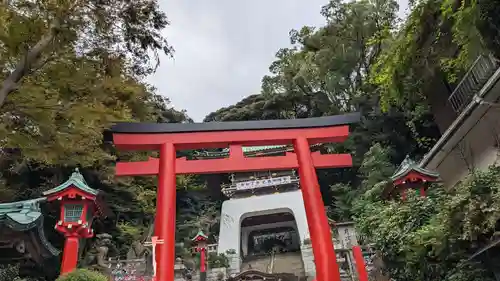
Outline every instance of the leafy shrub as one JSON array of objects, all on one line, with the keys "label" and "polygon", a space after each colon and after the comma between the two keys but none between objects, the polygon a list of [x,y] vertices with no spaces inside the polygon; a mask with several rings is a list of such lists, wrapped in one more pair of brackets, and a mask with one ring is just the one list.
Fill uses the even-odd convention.
[{"label": "leafy shrub", "polygon": [[228,255],[232,255],[236,254],[236,250],[234,249],[230,249],[226,251],[227,256]]},{"label": "leafy shrub", "polygon": [[395,280],[470,281],[487,281],[494,280],[486,265],[477,260],[470,260],[470,256],[489,243],[498,229],[497,225],[500,220],[500,167],[494,165],[485,171],[474,171],[451,189],[445,190],[443,186],[434,185],[429,188],[426,198],[422,198],[411,192],[405,201],[393,200],[385,201],[366,195],[372,192],[368,190],[355,202],[357,230],[372,243],[380,253],[387,273]]},{"label": "leafy shrub", "polygon": [[85,269],[78,269],[76,270],[60,277],[55,281],[108,281],[107,277],[97,272]]},{"label": "leafy shrub", "polygon": [[228,258],[225,254],[209,253],[208,254],[207,260],[209,268],[214,268],[229,267],[229,260]]},{"label": "leafy shrub", "polygon": [[10,281],[15,280],[18,278],[19,272],[19,266],[17,265],[0,265],[0,281]]}]

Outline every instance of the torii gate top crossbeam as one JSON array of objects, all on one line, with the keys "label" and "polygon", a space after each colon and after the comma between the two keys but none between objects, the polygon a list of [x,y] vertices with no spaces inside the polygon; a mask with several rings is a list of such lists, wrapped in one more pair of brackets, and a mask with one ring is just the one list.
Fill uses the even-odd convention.
[{"label": "torii gate top crossbeam", "polygon": [[110,132],[115,133],[130,134],[143,134],[190,133],[197,132],[230,131],[258,130],[279,129],[317,128],[351,124],[359,122],[360,117],[360,113],[348,113],[350,114],[311,118],[297,119],[264,120],[252,121],[211,122],[199,123],[129,123],[125,122],[117,123],[111,127]]},{"label": "torii gate top crossbeam", "polygon": [[273,120],[229,122],[187,123],[188,124],[170,123],[119,123],[114,125],[105,134],[105,140],[111,140],[111,135],[114,144],[117,148],[127,150],[157,150],[162,143],[174,143],[177,150],[190,149],[213,148],[224,148],[232,144],[237,144],[246,146],[290,144],[298,137],[305,137],[311,144],[329,142],[342,142],[348,137],[349,131],[348,124],[359,122],[360,113],[350,113],[352,114],[314,118],[286,120]]}]

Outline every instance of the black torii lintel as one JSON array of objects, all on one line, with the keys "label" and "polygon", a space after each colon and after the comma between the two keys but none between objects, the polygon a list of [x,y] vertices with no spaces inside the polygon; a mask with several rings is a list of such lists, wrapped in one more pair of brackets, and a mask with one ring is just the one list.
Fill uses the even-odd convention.
[{"label": "black torii lintel", "polygon": [[285,129],[315,128],[346,125],[356,123],[360,121],[360,113],[356,112],[343,115],[327,116],[323,117],[296,119],[262,120],[254,121],[242,121],[220,122],[188,123],[140,123],[120,122],[113,125],[110,129],[105,131],[105,136],[113,134],[154,134],[177,133],[209,132],[220,131],[233,131],[256,130]]}]

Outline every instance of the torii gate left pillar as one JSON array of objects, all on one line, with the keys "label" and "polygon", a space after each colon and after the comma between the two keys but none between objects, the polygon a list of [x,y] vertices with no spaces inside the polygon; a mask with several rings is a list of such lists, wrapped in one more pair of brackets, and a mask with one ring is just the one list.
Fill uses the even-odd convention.
[{"label": "torii gate left pillar", "polygon": [[[317,281],[340,281],[340,276],[327,219],[315,169],[320,168],[351,167],[352,161],[350,154],[339,154],[323,155],[318,152],[311,153],[310,145],[318,143],[337,142],[344,142],[350,133],[347,124],[359,121],[359,114],[304,119],[233,122],[215,122],[200,124],[161,124],[121,123],[114,125],[111,129],[115,146],[120,149],[131,150],[159,150],[159,159],[154,158],[141,162],[117,163],[116,176],[158,175],[157,208],[155,223],[155,235],[165,243],[158,246],[157,259],[157,281],[174,281],[175,247],[176,195],[176,174],[207,174],[267,170],[279,170],[298,169],[306,213],[316,266]],[[285,145],[293,144],[296,153],[288,153],[284,156],[247,158],[243,155],[242,146],[276,145]],[[230,147],[230,157],[225,159],[191,160],[176,157],[176,151],[181,150]]]}]

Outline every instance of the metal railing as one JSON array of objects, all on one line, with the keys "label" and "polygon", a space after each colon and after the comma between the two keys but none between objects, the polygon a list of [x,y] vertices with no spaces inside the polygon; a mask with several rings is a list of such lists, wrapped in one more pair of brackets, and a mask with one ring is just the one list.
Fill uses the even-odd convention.
[{"label": "metal railing", "polygon": [[499,67],[498,61],[492,56],[480,55],[472,65],[448,99],[448,101],[451,105],[454,111],[459,115],[472,100],[474,96],[478,93]]}]

